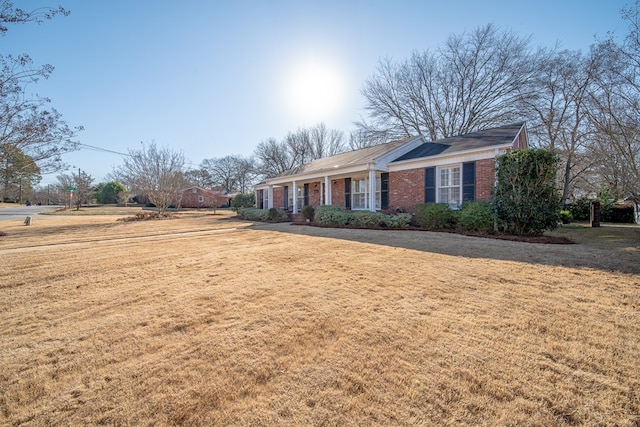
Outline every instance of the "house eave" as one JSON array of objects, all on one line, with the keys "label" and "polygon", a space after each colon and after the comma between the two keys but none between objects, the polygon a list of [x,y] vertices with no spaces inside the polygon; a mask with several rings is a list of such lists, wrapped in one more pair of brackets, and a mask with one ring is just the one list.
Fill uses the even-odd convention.
[{"label": "house eave", "polygon": [[429,163],[440,163],[455,162],[457,158],[470,157],[477,157],[477,159],[490,158],[495,157],[497,152],[505,152],[512,147],[512,143],[510,144],[503,144],[487,147],[470,149],[447,154],[448,153],[437,155],[413,159],[409,159],[390,163],[388,167],[389,171],[411,169],[417,167],[416,165],[421,165]]}]

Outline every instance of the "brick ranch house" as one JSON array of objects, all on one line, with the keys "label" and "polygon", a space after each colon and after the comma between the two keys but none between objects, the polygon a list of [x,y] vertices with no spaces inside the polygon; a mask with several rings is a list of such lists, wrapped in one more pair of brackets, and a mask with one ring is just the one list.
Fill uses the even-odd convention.
[{"label": "brick ranch house", "polygon": [[177,204],[182,208],[210,208],[214,207],[218,208],[227,204],[228,199],[224,191],[221,187],[211,189],[194,186],[183,190],[180,195],[180,202]]},{"label": "brick ranch house", "polygon": [[436,202],[458,206],[464,201],[491,201],[491,191],[495,183],[495,167],[496,157],[509,151],[528,148],[528,139],[525,123],[517,123],[430,142],[420,136],[344,153],[316,160],[269,179],[255,187],[257,208],[275,208],[298,213],[305,206],[336,205],[348,210],[409,210],[419,203]]}]

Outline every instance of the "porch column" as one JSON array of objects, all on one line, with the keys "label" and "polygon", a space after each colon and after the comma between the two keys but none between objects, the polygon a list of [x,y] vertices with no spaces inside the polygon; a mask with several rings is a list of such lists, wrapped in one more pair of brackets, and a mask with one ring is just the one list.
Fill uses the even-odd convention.
[{"label": "porch column", "polygon": [[331,195],[331,188],[329,176],[325,176],[324,179],[325,199],[325,203],[326,205],[330,205],[332,204]]},{"label": "porch column", "polygon": [[294,180],[292,183],[293,199],[292,213],[297,215],[298,211],[298,207],[297,188],[297,181]]},{"label": "porch column", "polygon": [[267,208],[269,208],[269,209],[274,207],[273,202],[273,185],[269,185],[268,188],[268,201]]},{"label": "porch column", "polygon": [[369,211],[374,212],[376,211],[376,175],[375,170],[371,169],[373,170],[369,170]]}]

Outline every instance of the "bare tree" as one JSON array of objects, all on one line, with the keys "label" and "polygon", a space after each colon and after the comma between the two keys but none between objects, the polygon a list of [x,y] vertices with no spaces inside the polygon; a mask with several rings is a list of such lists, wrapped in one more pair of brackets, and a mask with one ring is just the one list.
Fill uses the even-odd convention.
[{"label": "bare tree", "polygon": [[375,75],[365,83],[362,92],[365,98],[370,121],[363,120],[355,124],[370,134],[374,132],[394,139],[417,135],[424,135],[433,140],[471,132],[519,120],[519,113],[516,102],[523,86],[534,70],[530,62],[529,39],[519,37],[511,32],[501,32],[490,23],[467,34],[451,36],[443,46],[435,52],[414,53],[409,60],[397,64],[387,59],[381,61]]},{"label": "bare tree", "polygon": [[260,165],[259,170],[261,174],[266,177],[274,177],[291,169],[297,165],[296,160],[289,151],[286,143],[277,141],[275,138],[269,138],[261,142],[260,142],[254,151],[255,156]]},{"label": "bare tree", "polygon": [[9,0],[0,0],[0,34],[3,35],[8,31],[6,24],[21,24],[31,22],[41,23],[45,20],[51,19],[60,13],[65,16],[69,15],[70,12],[61,7],[56,8],[46,7],[41,7],[28,11],[19,8],[15,8],[13,2]]},{"label": "bare tree", "polygon": [[391,139],[387,134],[366,128],[364,122],[360,122],[360,125],[358,129],[350,133],[349,137],[348,146],[349,150],[356,150],[369,147],[387,142]]},{"label": "bare tree", "polygon": [[345,151],[344,136],[343,132],[335,129],[327,129],[325,124],[322,122],[309,130],[309,142],[311,146],[312,154],[314,159],[328,157]]},{"label": "bare tree", "polygon": [[129,150],[129,156],[124,157],[124,163],[119,169],[117,175],[132,191],[145,195],[159,210],[159,215],[164,215],[171,204],[179,202],[181,192],[189,185],[183,171],[185,163],[184,155],[180,152],[176,152],[168,148],[157,148],[155,142],[144,146],[139,150]]},{"label": "bare tree", "polygon": [[220,158],[206,159],[201,162],[201,168],[207,170],[211,177],[212,184],[221,186],[228,192],[234,192],[237,186],[236,182],[237,176],[236,168],[237,168],[236,156],[227,156]]},{"label": "bare tree", "polygon": [[597,152],[600,167],[607,169],[606,175],[613,190],[620,196],[633,195],[637,201],[640,197],[640,2],[636,1],[633,7],[623,9],[622,17],[629,22],[629,31],[623,43],[618,44],[611,38],[596,44],[592,48],[593,55],[600,64],[603,71],[597,76],[595,88],[590,94],[592,103],[589,116],[597,134]]},{"label": "bare tree", "polygon": [[327,129],[325,123],[321,123],[311,128],[300,128],[294,132],[289,132],[284,139],[280,142],[272,137],[260,143],[254,152],[259,171],[264,177],[272,177],[317,159],[333,155],[345,151],[344,135],[341,131],[333,129]]},{"label": "bare tree", "polygon": [[[16,149],[33,159],[44,173],[60,170],[64,166],[60,158],[63,153],[77,149],[77,143],[72,140],[82,127],[72,128],[63,120],[61,114],[53,108],[47,108],[50,100],[46,98],[29,97],[25,91],[26,86],[37,83],[40,79],[49,77],[53,70],[51,65],[36,67],[28,55],[8,56],[0,55],[0,161],[4,160]],[[59,14],[68,15],[68,11],[61,8],[38,8],[29,12],[14,7],[12,1],[0,0],[0,34],[4,35],[8,31],[7,24],[15,24],[31,22],[41,22]]]},{"label": "bare tree", "polygon": [[210,173],[206,168],[201,167],[197,169],[192,169],[185,172],[185,177],[189,183],[190,186],[195,186],[203,188],[207,188],[213,186],[213,179]]},{"label": "bare tree", "polygon": [[236,177],[237,191],[243,194],[247,193],[256,182],[259,175],[255,157],[247,157],[237,156]]},{"label": "bare tree", "polygon": [[591,151],[594,137],[594,133],[588,118],[589,99],[588,95],[593,83],[593,79],[599,72],[597,65],[590,56],[585,56],[579,51],[553,50],[541,50],[534,62],[536,71],[529,80],[529,86],[521,88],[520,104],[525,115],[531,119],[528,127],[535,145],[557,152],[562,160],[562,172],[558,174],[562,184],[561,204],[566,203],[575,182],[593,166]]}]

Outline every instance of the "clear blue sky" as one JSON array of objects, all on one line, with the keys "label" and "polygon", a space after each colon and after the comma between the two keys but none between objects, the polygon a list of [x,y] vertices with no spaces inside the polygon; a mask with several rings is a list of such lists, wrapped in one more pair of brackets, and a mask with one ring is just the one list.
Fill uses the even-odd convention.
[{"label": "clear blue sky", "polygon": [[[194,167],[205,159],[233,154],[249,156],[260,141],[272,137],[280,139],[290,131],[324,121],[327,127],[343,130],[345,134],[354,129],[353,122],[365,114],[360,91],[365,80],[374,73],[380,58],[406,59],[413,51],[434,50],[452,33],[459,34],[489,23],[531,38],[533,46],[549,46],[559,42],[563,48],[587,50],[596,37],[604,38],[609,30],[622,37],[626,32],[626,23],[621,19],[620,9],[631,4],[633,0],[422,0],[319,0],[311,1],[187,0],[183,1],[149,0],[67,0],[49,1],[15,0],[16,6],[29,10],[41,5],[62,6],[72,13],[67,17],[60,16],[41,24],[11,25],[6,36],[0,39],[1,53],[28,53],[36,64],[51,64],[56,68],[50,79],[29,87],[27,91],[49,97],[68,123],[86,127],[77,137],[79,142],[119,152],[140,148],[141,141],[180,150]],[[85,149],[63,157],[73,168],[85,170],[99,183],[123,160],[121,155]],[[316,89],[305,86],[304,78],[319,81]],[[326,108],[308,109],[303,99],[322,106]],[[46,175],[43,184],[56,182],[55,175]]]}]

